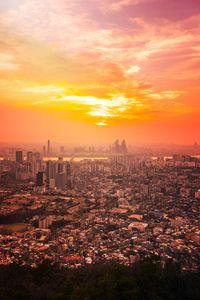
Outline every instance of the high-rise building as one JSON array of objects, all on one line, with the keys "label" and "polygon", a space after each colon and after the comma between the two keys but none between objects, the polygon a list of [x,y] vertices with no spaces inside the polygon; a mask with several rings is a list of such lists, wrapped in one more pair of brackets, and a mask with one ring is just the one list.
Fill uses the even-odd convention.
[{"label": "high-rise building", "polygon": [[27,162],[32,163],[33,161],[33,152],[32,151],[28,151],[27,154]]},{"label": "high-rise building", "polygon": [[23,162],[23,151],[16,151],[16,162],[21,163]]},{"label": "high-rise building", "polygon": [[49,156],[51,153],[51,147],[50,140],[48,140],[47,145],[47,155]]},{"label": "high-rise building", "polygon": [[52,161],[47,161],[46,166],[46,173],[47,181],[47,185],[48,189],[50,187],[50,183],[51,179],[55,179],[54,180],[56,179],[57,169],[57,163]]},{"label": "high-rise building", "polygon": [[45,172],[41,171],[40,170],[37,174],[36,181],[36,185],[39,186],[45,186],[46,184],[46,177]]},{"label": "high-rise building", "polygon": [[114,144],[112,148],[113,152],[113,153],[120,154],[127,154],[128,150],[127,152],[127,148],[125,140],[123,140],[121,144],[120,144],[118,139],[117,139]]},{"label": "high-rise building", "polygon": [[51,175],[51,168],[52,162],[51,161],[47,161],[46,166],[46,178],[47,188],[49,188],[49,186],[51,177],[50,173]]},{"label": "high-rise building", "polygon": [[72,184],[73,186],[72,181],[72,173],[71,166],[69,162],[67,162],[66,165],[66,184],[68,188],[72,188]]},{"label": "high-rise building", "polygon": [[71,166],[69,162],[67,162],[66,165],[66,173],[67,177],[70,177],[71,175]]},{"label": "high-rise building", "polygon": [[63,160],[60,156],[58,160],[58,166],[57,164],[58,168],[58,173],[63,173],[64,171],[64,165]]}]

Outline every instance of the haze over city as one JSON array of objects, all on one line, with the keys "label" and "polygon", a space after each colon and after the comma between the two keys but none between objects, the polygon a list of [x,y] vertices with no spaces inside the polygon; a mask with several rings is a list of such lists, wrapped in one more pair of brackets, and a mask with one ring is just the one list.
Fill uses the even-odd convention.
[{"label": "haze over city", "polygon": [[93,143],[106,142],[119,138],[126,138],[128,143],[169,143],[192,144],[199,141],[200,113],[199,95],[200,53],[199,43],[200,37],[200,2],[196,0],[168,0],[114,0],[75,0],[7,0],[0,3],[1,46],[0,55],[0,94],[1,115],[0,122],[1,129],[0,142],[41,142],[49,138],[58,142],[81,143]]}]

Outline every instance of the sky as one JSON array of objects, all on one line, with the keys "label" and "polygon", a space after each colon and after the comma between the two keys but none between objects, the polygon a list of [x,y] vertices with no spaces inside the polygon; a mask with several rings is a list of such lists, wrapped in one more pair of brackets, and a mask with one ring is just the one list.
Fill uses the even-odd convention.
[{"label": "sky", "polygon": [[81,143],[107,143],[119,138],[124,138],[131,144],[189,144],[200,141],[200,0],[45,0],[0,0],[0,142],[38,142],[50,139],[58,142]]}]

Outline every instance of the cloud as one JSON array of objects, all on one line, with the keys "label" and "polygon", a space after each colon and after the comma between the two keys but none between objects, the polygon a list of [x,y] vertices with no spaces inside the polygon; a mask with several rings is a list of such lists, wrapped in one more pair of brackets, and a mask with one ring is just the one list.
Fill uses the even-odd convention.
[{"label": "cloud", "polygon": [[14,56],[10,54],[4,53],[0,53],[0,71],[15,71],[19,69],[19,67],[14,61]]},{"label": "cloud", "polygon": [[117,11],[121,9],[126,6],[130,6],[128,5],[135,3],[133,4],[137,4],[141,1],[137,0],[139,1],[135,0],[137,1],[126,0],[122,0],[120,1],[110,1],[110,3],[108,7],[110,10]]},{"label": "cloud", "polygon": [[131,75],[139,72],[141,69],[140,67],[135,65],[136,66],[131,66],[126,72],[126,74]]},{"label": "cloud", "polygon": [[132,6],[137,5],[144,2],[147,2],[147,0],[103,0],[105,1],[101,1],[101,3],[100,7],[104,13],[109,12],[117,12],[129,6]]},{"label": "cloud", "polygon": [[115,94],[111,95],[107,98],[103,98],[91,96],[86,96],[68,95],[62,96],[52,97],[43,101],[38,101],[34,102],[34,105],[38,106],[47,106],[63,110],[71,111],[76,112],[78,116],[82,118],[86,118],[86,116],[90,116],[93,120],[93,123],[100,126],[105,126],[111,123],[116,120],[121,120],[125,119],[134,120],[139,116],[143,119],[144,118],[149,118],[151,114],[148,113],[155,109],[153,108],[159,106],[159,111],[162,111],[162,107],[165,107],[165,103],[164,105],[152,102],[148,100],[155,101],[160,100],[171,101],[176,99],[181,95],[181,91],[162,91],[159,93],[155,93],[152,89],[141,91],[140,97],[128,97],[122,94],[120,95]]},{"label": "cloud", "polygon": [[[179,20],[172,20],[157,18],[144,19],[135,15],[135,10],[133,8],[131,18],[126,18],[129,7],[138,4],[145,1],[132,1],[128,0],[112,1],[86,0],[83,6],[83,1],[45,0],[28,0],[12,8],[1,12],[1,25],[2,30],[1,39],[2,52],[4,56],[0,57],[0,69],[14,72],[6,72],[6,79],[8,83],[7,93],[11,99],[12,90],[16,102],[22,99],[29,104],[34,102],[43,105],[45,100],[47,104],[64,107],[77,111],[79,105],[81,117],[92,117],[92,122],[109,124],[110,120],[134,119],[138,115],[147,117],[153,111],[157,111],[159,101],[159,112],[166,109],[166,104],[173,100],[181,103],[181,98],[186,88],[179,80],[198,80],[200,52],[199,44],[200,34],[200,15],[193,16]],[[106,15],[102,16],[102,6],[108,12],[120,12],[122,18],[112,18]],[[17,94],[13,86],[16,80],[20,81]],[[93,3],[93,7],[87,5]]]},{"label": "cloud", "polygon": [[54,86],[35,86],[31,87],[27,87],[22,89],[22,92],[27,93],[34,93],[38,94],[53,93],[62,93],[66,90],[62,87]]},{"label": "cloud", "polygon": [[155,100],[172,100],[176,99],[185,93],[186,92],[180,91],[163,91],[159,93],[157,93],[151,92],[147,94],[147,97]]},{"label": "cloud", "polygon": [[99,122],[95,124],[98,126],[107,126],[107,123],[105,122]]}]

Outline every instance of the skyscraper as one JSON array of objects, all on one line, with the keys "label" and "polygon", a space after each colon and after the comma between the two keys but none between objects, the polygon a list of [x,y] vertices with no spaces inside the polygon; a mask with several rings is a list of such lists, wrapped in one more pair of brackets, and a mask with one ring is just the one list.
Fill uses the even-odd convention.
[{"label": "skyscraper", "polygon": [[58,166],[57,164],[58,168],[58,173],[63,173],[64,171],[64,165],[63,160],[60,156],[58,160]]},{"label": "skyscraper", "polygon": [[36,182],[37,186],[45,186],[46,184],[46,176],[44,172],[40,171],[37,173],[37,175]]},{"label": "skyscraper", "polygon": [[57,173],[56,178],[56,187],[61,188],[65,188],[66,186],[66,174],[64,173]]},{"label": "skyscraper", "polygon": [[127,148],[125,140],[123,140],[121,146],[121,153],[126,154],[127,152]]},{"label": "skyscraper", "polygon": [[117,139],[114,144],[112,148],[114,153],[119,154],[126,154],[128,152],[125,140],[124,139],[120,145],[120,143],[118,139]]},{"label": "skyscraper", "polygon": [[52,161],[48,161],[46,164],[46,173],[47,187],[51,186],[50,185],[51,178],[52,179],[54,179],[55,180],[57,172],[57,163]]},{"label": "skyscraper", "polygon": [[27,162],[32,163],[33,159],[33,152],[32,151],[28,151],[27,154]]},{"label": "skyscraper", "polygon": [[51,153],[51,149],[50,140],[48,140],[47,145],[47,155],[49,156]]},{"label": "skyscraper", "polygon": [[67,182],[66,183],[68,188],[72,188],[72,177],[71,166],[69,162],[67,162],[66,165],[66,178]]},{"label": "skyscraper", "polygon": [[23,151],[16,151],[16,162],[21,163],[23,162]]}]

